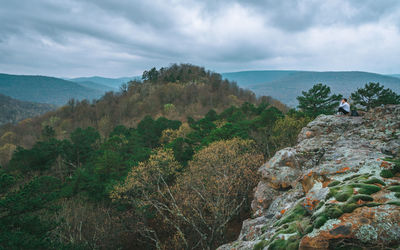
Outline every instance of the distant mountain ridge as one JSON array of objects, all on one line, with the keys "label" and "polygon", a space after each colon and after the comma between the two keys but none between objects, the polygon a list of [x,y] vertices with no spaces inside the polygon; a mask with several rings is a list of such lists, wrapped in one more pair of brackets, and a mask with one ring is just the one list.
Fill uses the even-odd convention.
[{"label": "distant mountain ridge", "polygon": [[240,87],[247,88],[255,92],[258,96],[265,95],[271,96],[276,99],[292,107],[297,106],[297,102],[296,97],[301,95],[303,91],[310,89],[314,84],[321,83],[328,85],[333,93],[341,94],[348,98],[352,92],[370,82],[378,82],[386,87],[400,94],[400,78],[368,72],[352,71],[335,71],[323,72],[305,71],[273,70],[271,71],[267,70],[265,71],[246,71],[225,73],[221,75],[227,79],[232,81],[236,81]]},{"label": "distant mountain ridge", "polygon": [[59,78],[44,76],[20,75],[0,74],[0,93],[22,101],[26,101],[59,105],[64,105],[72,98],[79,100],[86,99],[90,100],[98,98],[103,95],[105,91],[102,91],[98,89],[92,88],[70,81],[64,80]]},{"label": "distant mountain ridge", "polygon": [[24,119],[46,113],[47,112],[56,108],[54,105],[38,103],[20,101],[4,95],[0,93],[0,125],[8,123],[15,123]]},{"label": "distant mountain ridge", "polygon": [[82,77],[69,79],[67,80],[79,83],[90,82],[111,88],[114,90],[118,90],[121,85],[128,82],[132,80],[139,80],[142,78],[138,76],[129,77],[111,78],[110,78],[95,76],[91,77]]}]

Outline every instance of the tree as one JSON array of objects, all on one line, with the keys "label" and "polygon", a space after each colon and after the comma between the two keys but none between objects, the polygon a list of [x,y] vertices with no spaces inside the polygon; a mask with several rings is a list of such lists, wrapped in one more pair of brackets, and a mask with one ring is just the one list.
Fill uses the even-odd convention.
[{"label": "tree", "polygon": [[179,203],[185,223],[189,230],[194,235],[186,235],[192,244],[196,244],[203,249],[215,248],[219,244],[223,243],[229,223],[248,207],[251,199],[250,194],[258,180],[257,170],[264,160],[263,156],[256,150],[254,141],[235,138],[231,140],[214,142],[207,147],[197,152],[189,164],[189,168],[179,180],[174,190],[175,190],[176,199]]},{"label": "tree", "polygon": [[311,89],[306,92],[302,91],[303,96],[296,97],[299,102],[298,108],[300,109],[308,115],[312,117],[316,117],[320,114],[330,114],[334,113],[336,105],[338,107],[338,102],[342,97],[342,95],[331,95],[331,91],[329,86],[328,86],[321,83],[314,85]]},{"label": "tree", "polygon": [[152,68],[152,69],[148,71],[144,71],[142,75],[142,80],[147,81],[154,83],[157,82],[159,75],[159,73],[155,67]]},{"label": "tree", "polygon": [[17,178],[0,170],[0,245],[0,249],[60,249],[62,247],[51,241],[50,233],[57,226],[56,222],[52,221],[50,216],[55,210],[54,202],[60,197],[60,181],[55,178],[47,176],[43,176],[35,178],[26,184],[16,185]]},{"label": "tree", "polygon": [[400,95],[398,95],[390,89],[384,89],[384,86],[377,83],[370,82],[363,87],[365,88],[358,88],[355,92],[351,94],[351,97],[354,102],[354,104],[358,104],[362,106],[368,110],[375,107],[385,104],[400,104]]},{"label": "tree", "polygon": [[[145,207],[144,212],[154,211],[157,220],[155,224],[148,223],[147,229],[143,229],[143,234],[151,231],[158,246],[167,246],[174,249],[212,249],[226,241],[225,236],[231,222],[249,208],[251,199],[250,195],[258,180],[257,170],[265,158],[256,150],[254,141],[235,138],[231,140],[215,142],[195,154],[187,169],[183,174],[179,174],[181,167],[174,158],[171,149],[159,150],[151,156],[148,162],[142,163],[131,171],[123,184],[115,187],[110,196],[115,200],[126,201],[132,205],[139,205]],[[167,232],[160,229],[167,228]]]}]

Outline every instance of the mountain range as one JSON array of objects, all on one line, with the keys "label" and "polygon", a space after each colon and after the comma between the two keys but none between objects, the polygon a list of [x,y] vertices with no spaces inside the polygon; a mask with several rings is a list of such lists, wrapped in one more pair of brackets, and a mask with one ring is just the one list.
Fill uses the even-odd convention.
[{"label": "mountain range", "polygon": [[102,77],[96,76],[92,76],[94,77],[82,77],[69,79],[67,80],[72,81],[88,87],[99,89],[112,90],[119,90],[120,86],[123,84],[128,82],[132,80],[139,80],[142,78],[138,76],[131,77],[109,78]]},{"label": "mountain range", "polygon": [[[398,93],[400,92],[400,74],[385,75],[367,72],[353,71],[320,72],[312,71],[276,70],[262,70],[260,71],[250,71],[230,72],[221,74],[223,78],[236,82],[240,87],[249,89],[256,93],[257,96],[267,95],[279,100],[287,105],[294,107],[297,105],[296,97],[302,94],[302,92],[311,88],[314,84],[321,83],[330,86],[333,93],[341,94],[346,97],[350,97],[350,93],[370,82],[378,82],[386,87]],[[105,92],[112,91],[118,91],[121,85],[132,80],[140,80],[139,76],[115,78],[108,78],[96,76],[65,79],[43,76],[16,75],[0,74],[0,93],[22,101],[34,102],[52,104],[59,106],[67,103],[69,99],[73,98],[79,100],[86,99],[90,100],[100,98]]]},{"label": "mountain range", "polygon": [[400,94],[400,75],[383,75],[369,72],[351,71],[322,72],[308,71],[294,71],[269,70],[265,71],[246,71],[225,73],[221,75],[227,79],[232,81],[236,81],[240,87],[247,88],[255,92],[258,96],[265,95],[271,96],[280,101],[292,107],[298,106],[296,97],[301,95],[303,91],[310,89],[314,84],[321,83],[328,85],[333,93],[341,94],[345,97],[349,97],[352,92],[370,82],[378,82],[386,87]]}]

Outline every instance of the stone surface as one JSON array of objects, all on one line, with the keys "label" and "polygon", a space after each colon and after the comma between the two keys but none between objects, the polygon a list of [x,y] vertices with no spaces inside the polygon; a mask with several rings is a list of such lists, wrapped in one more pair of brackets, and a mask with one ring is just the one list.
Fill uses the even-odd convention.
[{"label": "stone surface", "polygon": [[384,179],[380,174],[383,169],[392,169],[395,165],[384,159],[388,157],[400,157],[400,105],[388,105],[368,112],[363,117],[337,116],[321,115],[302,129],[298,137],[298,145],[280,150],[266,163],[260,167],[261,179],[255,190],[254,200],[252,204],[253,218],[245,221],[240,235],[237,241],[221,246],[219,249],[287,249],[327,249],[359,247],[365,249],[380,249],[384,248],[395,249],[400,246],[400,192],[395,192],[400,186],[400,175]]}]

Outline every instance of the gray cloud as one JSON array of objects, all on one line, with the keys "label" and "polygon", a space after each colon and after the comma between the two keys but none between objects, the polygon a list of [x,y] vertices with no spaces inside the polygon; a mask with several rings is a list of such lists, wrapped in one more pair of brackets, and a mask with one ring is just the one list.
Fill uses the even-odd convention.
[{"label": "gray cloud", "polygon": [[67,0],[63,1],[43,0],[32,1],[28,0],[11,1],[0,0],[0,72],[65,76],[101,75],[108,76],[118,76],[139,74],[144,70],[154,66],[160,67],[176,62],[188,62],[201,65],[217,71],[227,71],[245,69],[295,69],[318,70],[360,70],[390,73],[398,73],[400,53],[400,2],[396,0],[355,0],[351,1],[335,0],[318,1],[314,0],[295,0],[279,1],[271,0],[257,1],[239,0],[235,1],[191,0],[118,1],[104,0]]}]

